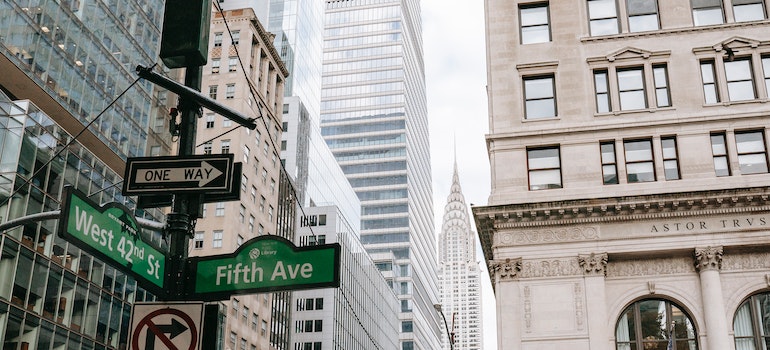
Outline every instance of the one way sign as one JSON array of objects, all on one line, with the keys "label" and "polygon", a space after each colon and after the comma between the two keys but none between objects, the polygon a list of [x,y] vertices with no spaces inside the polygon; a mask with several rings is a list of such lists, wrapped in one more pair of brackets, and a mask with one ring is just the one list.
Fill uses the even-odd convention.
[{"label": "one way sign", "polygon": [[198,302],[156,303],[140,303],[134,304],[132,313],[129,350],[196,350],[200,348],[202,324],[203,304]]},{"label": "one way sign", "polygon": [[123,188],[123,195],[160,194],[169,192],[206,193],[228,192],[232,190],[233,176],[233,154],[221,154],[219,155],[200,155],[180,157],[173,156],[167,157],[150,157],[128,158],[126,165]]}]

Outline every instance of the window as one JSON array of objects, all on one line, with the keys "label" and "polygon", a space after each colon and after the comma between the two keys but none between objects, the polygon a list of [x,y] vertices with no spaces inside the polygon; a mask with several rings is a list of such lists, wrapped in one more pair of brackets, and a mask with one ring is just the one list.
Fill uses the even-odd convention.
[{"label": "window", "polygon": [[594,73],[594,81],[595,85],[596,95],[597,113],[606,113],[611,111],[611,104],[609,90],[608,74],[607,70],[595,70]]},{"label": "window", "polygon": [[232,44],[235,45],[239,44],[240,31],[233,31],[231,32],[232,40]]},{"label": "window", "polygon": [[726,138],[724,133],[711,133],[711,142],[713,159],[715,171],[717,177],[726,176],[730,176],[730,172],[727,149],[726,146]]},{"label": "window", "polygon": [[766,150],[764,136],[762,131],[744,131],[735,133],[736,147],[741,174],[745,174],[768,173],[768,163]]},{"label": "window", "polygon": [[204,232],[202,231],[196,231],[194,234],[194,238],[193,245],[194,249],[201,249],[203,248],[204,236]]},{"label": "window", "polygon": [[214,47],[220,47],[222,44],[223,33],[221,32],[216,32],[218,33],[214,33],[214,36],[213,41]]},{"label": "window", "polygon": [[213,114],[207,114],[206,117],[206,122],[205,127],[208,128],[213,128],[215,123],[215,115]]},{"label": "window", "polygon": [[214,101],[217,97],[218,85],[212,85],[210,86],[209,87],[209,98],[214,99]]},{"label": "window", "polygon": [[627,175],[627,181],[630,183],[655,181],[655,176],[653,159],[652,146],[651,140],[648,139],[644,140],[636,140],[624,141],[626,167]]},{"label": "window", "polygon": [[657,30],[660,28],[659,24],[658,15],[657,0],[627,0],[627,6],[629,30],[631,32],[637,32]]},{"label": "window", "polygon": [[150,149],[150,156],[159,156],[161,151],[161,146],[151,146]]},{"label": "window", "polygon": [[213,236],[212,247],[215,248],[220,248],[222,247],[223,235],[223,231],[221,230],[214,230],[213,232]]},{"label": "window", "polygon": [[225,208],[225,203],[223,202],[218,202],[216,203],[215,216],[224,216]]},{"label": "window", "polygon": [[734,317],[733,325],[735,342],[735,348],[739,350],[760,349],[766,349],[766,345],[770,343],[770,332],[767,331],[770,326],[769,322],[770,318],[770,292],[764,292],[750,297],[739,306]]},{"label": "window", "polygon": [[235,72],[238,64],[238,60],[237,56],[235,57],[230,57],[229,59],[229,63],[228,68],[229,72]]},{"label": "window", "polygon": [[245,323],[248,322],[248,318],[250,313],[249,311],[249,307],[245,306],[244,306],[241,313],[243,322]]},{"label": "window", "polygon": [[231,84],[227,84],[226,87],[226,94],[225,98],[228,99],[232,99],[234,98],[235,90],[235,84],[233,83]]},{"label": "window", "polygon": [[257,329],[258,321],[258,316],[256,313],[252,313],[251,318],[251,328],[252,330],[256,330]]},{"label": "window", "polygon": [[525,108],[525,119],[536,119],[547,118],[556,116],[556,103],[555,94],[554,75],[547,76],[525,77],[524,82]]},{"label": "window", "polygon": [[560,165],[560,154],[559,147],[549,147],[545,148],[528,149],[527,151],[529,178],[529,190],[537,190],[558,188],[562,188]]},{"label": "window", "polygon": [[722,0],[692,0],[692,8],[694,25],[698,26],[720,24],[724,23],[724,20],[722,8]]},{"label": "window", "polygon": [[260,196],[259,209],[260,212],[264,212],[265,208],[266,198],[264,196]]},{"label": "window", "polygon": [[268,218],[270,222],[273,222],[273,213],[274,209],[272,205],[270,205],[268,209]]},{"label": "window", "polygon": [[211,73],[214,74],[215,74],[219,73],[220,69],[220,59],[216,58],[218,59],[212,59],[211,61],[212,65],[212,69]]},{"label": "window", "polygon": [[661,145],[663,157],[664,173],[666,180],[675,180],[680,179],[680,174],[678,162],[678,156],[676,138],[673,136],[666,137],[661,137]]},{"label": "window", "polygon": [[236,239],[236,246],[238,247],[242,245],[244,240],[243,236],[239,234]]},{"label": "window", "polygon": [[230,152],[230,140],[221,140],[221,152],[222,154],[226,154]]},{"label": "window", "polygon": [[323,328],[323,324],[322,320],[315,320],[314,323],[314,332],[322,332]]},{"label": "window", "polygon": [[619,32],[619,28],[617,18],[617,13],[615,0],[588,0],[588,6],[590,30],[590,34],[593,36],[617,34]]},{"label": "window", "polygon": [[697,336],[694,325],[689,315],[679,306],[666,300],[650,299],[644,299],[636,302],[626,308],[617,322],[615,336],[617,349],[623,350],[638,349],[667,349],[665,348],[698,350]]},{"label": "window", "polygon": [[323,308],[323,298],[315,298],[315,309],[318,310],[322,310]]},{"label": "window", "polygon": [[[223,120],[222,126],[225,127],[231,127],[232,125],[232,120],[228,118],[224,117]],[[247,134],[251,131],[247,128],[246,130]]]},{"label": "window", "polygon": [[713,60],[703,60],[700,64],[701,70],[701,74],[703,82],[703,88],[705,100],[705,103],[712,104],[720,102],[716,80],[715,64]]},{"label": "window", "polygon": [[409,333],[413,332],[413,322],[411,321],[402,321],[401,326],[401,332],[404,333]]},{"label": "window", "polygon": [[520,5],[519,10],[521,29],[521,43],[524,44],[550,42],[549,13],[548,3],[537,3],[533,4]]},{"label": "window", "polygon": [[213,146],[211,141],[204,143],[203,148],[204,146],[203,150],[204,154],[212,154],[212,146]]},{"label": "window", "polygon": [[762,0],[732,0],[733,7],[733,11],[735,22],[742,22],[758,20],[762,20],[766,18],[765,13],[764,5]]},{"label": "window", "polygon": [[248,226],[249,232],[254,232],[254,224],[255,218],[254,216],[250,214],[249,217]]},{"label": "window", "polygon": [[287,147],[287,142],[286,140],[282,140],[281,143],[281,148],[280,146],[281,151],[286,151]]},{"label": "window", "polygon": [[646,109],[647,107],[646,96],[644,84],[643,68],[641,67],[618,69],[617,76],[621,110],[631,110]]},{"label": "window", "polygon": [[600,144],[602,165],[603,181],[604,184],[618,184],[619,182],[617,171],[617,165],[615,149],[615,141],[609,141],[607,142],[603,142]]},{"label": "window", "polygon": [[242,205],[244,204],[240,204],[239,207],[239,221],[240,223],[244,223],[245,221],[245,206]]},{"label": "window", "polygon": [[271,179],[270,182],[270,190],[271,194],[273,194],[275,193],[276,183],[274,179]]},{"label": "window", "polygon": [[672,105],[670,99],[669,86],[667,74],[667,69],[666,65],[653,65],[653,77],[657,107],[669,107]]},{"label": "window", "polygon": [[762,61],[764,77],[766,90],[769,95],[770,93],[770,56],[766,56],[768,57],[762,57]]},{"label": "window", "polygon": [[724,62],[725,73],[728,91],[728,96],[731,101],[740,101],[757,99],[752,73],[750,57]]}]

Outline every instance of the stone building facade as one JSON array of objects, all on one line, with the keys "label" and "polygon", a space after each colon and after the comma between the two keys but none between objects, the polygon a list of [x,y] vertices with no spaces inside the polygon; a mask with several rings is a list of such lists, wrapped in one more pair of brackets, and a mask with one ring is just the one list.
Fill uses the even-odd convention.
[{"label": "stone building facade", "polygon": [[768,94],[770,90],[770,35],[766,1],[573,1],[547,2],[486,0],[490,132],[487,138],[493,188],[487,205],[472,208],[495,290],[499,349],[707,349],[759,349],[767,347],[770,312],[770,214],[768,204]]}]

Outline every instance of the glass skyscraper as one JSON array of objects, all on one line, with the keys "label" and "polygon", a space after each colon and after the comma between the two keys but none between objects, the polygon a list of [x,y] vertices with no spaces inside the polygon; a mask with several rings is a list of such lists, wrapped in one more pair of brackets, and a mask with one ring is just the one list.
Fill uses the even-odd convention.
[{"label": "glass skyscraper", "polygon": [[352,0],[350,1],[326,1],[321,109],[321,132],[362,203],[361,241],[375,261],[382,261],[382,269],[391,268],[393,273],[383,271],[398,293],[401,304],[399,316],[401,323],[400,346],[402,350],[421,349],[438,349],[440,345],[439,316],[433,308],[438,299],[429,144],[422,48],[420,9],[418,1]]}]

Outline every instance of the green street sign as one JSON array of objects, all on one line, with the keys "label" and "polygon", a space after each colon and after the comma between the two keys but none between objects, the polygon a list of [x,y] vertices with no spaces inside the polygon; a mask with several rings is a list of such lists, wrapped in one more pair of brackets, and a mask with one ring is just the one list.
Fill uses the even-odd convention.
[{"label": "green street sign", "polygon": [[274,291],[335,287],[339,287],[340,251],[339,243],[304,247],[297,247],[290,241],[277,236],[263,235],[254,238],[244,243],[232,254],[192,258],[188,262],[188,276],[193,276],[189,290],[192,290],[191,300],[224,300],[235,294],[249,294]]},{"label": "green street sign", "polygon": [[135,218],[129,209],[122,205],[114,202],[101,206],[92,201],[84,194],[73,187],[65,187],[61,205],[61,216],[59,221],[58,230],[60,236],[67,241],[95,256],[103,260],[108,264],[136,278],[142,287],[159,296],[164,293],[163,285],[166,257],[159,249],[143,241],[140,234],[141,230]]}]

